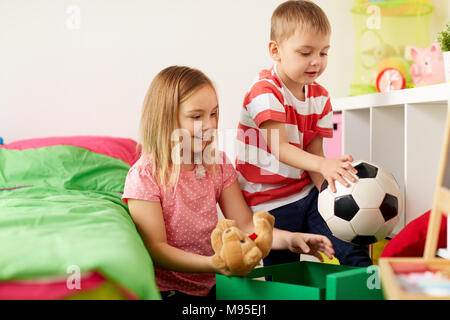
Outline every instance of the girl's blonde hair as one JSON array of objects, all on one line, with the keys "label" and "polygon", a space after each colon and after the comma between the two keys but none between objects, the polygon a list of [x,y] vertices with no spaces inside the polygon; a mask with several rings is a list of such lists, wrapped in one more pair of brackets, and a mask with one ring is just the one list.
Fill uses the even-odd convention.
[{"label": "girl's blonde hair", "polygon": [[152,160],[152,175],[160,186],[166,187],[168,183],[171,188],[177,184],[180,171],[180,165],[175,163],[172,158],[172,150],[178,143],[172,140],[172,133],[179,128],[178,116],[181,104],[187,100],[198,90],[207,85],[215,90],[213,83],[206,75],[199,70],[184,66],[171,66],[159,72],[152,82],[147,92],[143,106],[140,125],[140,147],[141,157],[145,159],[150,155]]}]

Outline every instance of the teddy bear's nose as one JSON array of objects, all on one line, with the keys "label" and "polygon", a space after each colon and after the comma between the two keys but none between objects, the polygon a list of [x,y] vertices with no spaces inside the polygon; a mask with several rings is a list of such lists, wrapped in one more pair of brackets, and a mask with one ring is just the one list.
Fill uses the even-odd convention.
[{"label": "teddy bear's nose", "polygon": [[240,243],[245,243],[245,240],[240,240]]}]

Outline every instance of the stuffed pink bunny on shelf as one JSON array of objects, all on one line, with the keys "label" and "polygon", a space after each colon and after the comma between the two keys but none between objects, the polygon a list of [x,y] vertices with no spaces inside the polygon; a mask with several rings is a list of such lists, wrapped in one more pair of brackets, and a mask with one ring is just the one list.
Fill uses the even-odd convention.
[{"label": "stuffed pink bunny on shelf", "polygon": [[416,87],[428,85],[432,85],[445,82],[445,74],[443,56],[442,52],[438,43],[434,43],[431,47],[427,48],[411,47],[411,56],[415,63],[411,66],[410,71],[413,83]]}]

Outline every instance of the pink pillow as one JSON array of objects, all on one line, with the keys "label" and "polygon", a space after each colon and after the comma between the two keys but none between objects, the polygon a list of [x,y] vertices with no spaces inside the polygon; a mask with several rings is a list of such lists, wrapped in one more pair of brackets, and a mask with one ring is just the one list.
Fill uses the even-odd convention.
[{"label": "pink pillow", "polygon": [[[431,211],[429,211],[412,221],[403,228],[400,233],[391,240],[389,242],[383,251],[380,257],[422,257],[424,253],[425,243],[427,233],[428,223]],[[442,218],[439,238],[438,243],[438,248],[447,248],[447,219],[444,215]]]},{"label": "pink pillow", "polygon": [[16,141],[5,145],[0,146],[0,148],[13,149],[20,150],[31,149],[61,145],[70,145],[87,149],[94,152],[102,154],[119,159],[127,163],[131,166],[140,158],[136,150],[137,142],[131,139],[123,138],[96,136],[73,136],[71,137],[53,137],[29,139]]}]

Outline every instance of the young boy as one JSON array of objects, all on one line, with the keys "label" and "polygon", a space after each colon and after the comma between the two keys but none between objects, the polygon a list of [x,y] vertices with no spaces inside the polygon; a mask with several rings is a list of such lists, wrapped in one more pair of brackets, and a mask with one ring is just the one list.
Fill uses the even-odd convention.
[{"label": "young boy", "polygon": [[[328,92],[314,81],[324,72],[327,65],[327,56],[330,45],[331,27],[327,17],[320,7],[310,1],[299,0],[282,3],[273,13],[271,23],[271,40],[269,44],[269,52],[275,64],[271,69],[261,71],[245,97],[238,130],[238,149],[236,163],[241,188],[248,204],[254,212],[261,211],[269,211],[275,218],[275,227],[293,232],[307,232],[325,235],[332,241],[337,257],[342,265],[367,266],[372,264],[366,248],[352,245],[333,237],[317,209],[318,190],[325,179],[335,193],[335,181],[349,187],[348,181],[356,181],[351,174],[357,172],[350,164],[353,160],[352,156],[347,155],[334,159],[325,159],[323,149],[323,138],[332,138],[332,109]],[[299,255],[288,251],[272,251],[264,260],[264,266],[299,261]]]}]

